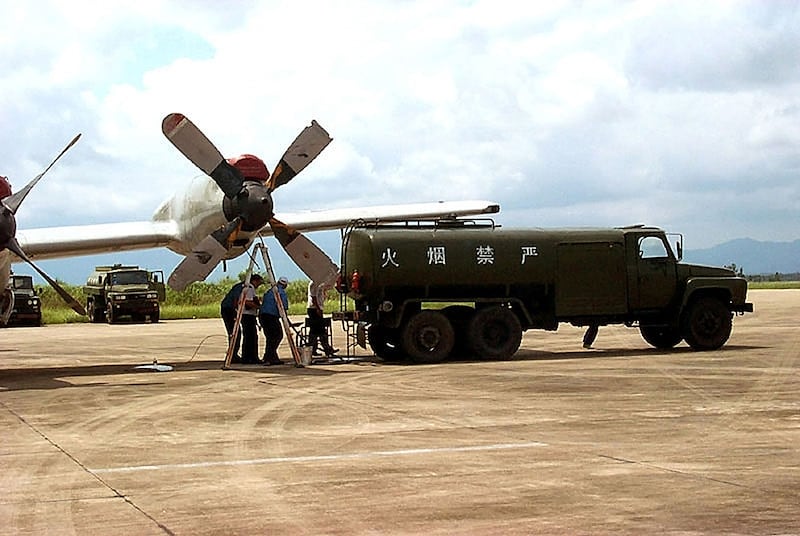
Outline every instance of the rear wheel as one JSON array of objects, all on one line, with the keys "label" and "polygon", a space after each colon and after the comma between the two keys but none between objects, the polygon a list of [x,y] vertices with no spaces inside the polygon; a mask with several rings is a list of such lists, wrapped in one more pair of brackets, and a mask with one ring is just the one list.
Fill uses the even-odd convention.
[{"label": "rear wheel", "polygon": [[728,339],[732,330],[732,314],[728,307],[717,298],[706,296],[693,301],[688,307],[683,317],[683,336],[690,347],[696,350],[713,350],[722,347]]},{"label": "rear wheel", "polygon": [[376,356],[387,361],[395,361],[402,357],[397,329],[388,328],[380,325],[371,325],[368,329],[368,340],[370,347]]},{"label": "rear wheel", "polygon": [[471,351],[480,359],[508,359],[516,352],[520,345],[522,337],[522,331],[519,319],[510,308],[501,306],[493,306],[483,309],[479,309],[471,319],[468,329],[468,342]]},{"label": "rear wheel", "polygon": [[644,325],[640,327],[640,332],[644,340],[653,347],[660,349],[670,349],[680,343],[683,337],[677,328],[666,326],[648,326]]},{"label": "rear wheel", "polygon": [[105,318],[104,311],[102,308],[98,308],[96,304],[94,299],[87,300],[87,315],[90,321],[94,323],[102,322]]},{"label": "rear wheel", "polygon": [[402,348],[406,355],[416,362],[421,363],[437,363],[446,359],[452,350],[455,338],[453,328],[448,319],[439,311],[422,310],[411,317],[402,328],[401,341]]}]

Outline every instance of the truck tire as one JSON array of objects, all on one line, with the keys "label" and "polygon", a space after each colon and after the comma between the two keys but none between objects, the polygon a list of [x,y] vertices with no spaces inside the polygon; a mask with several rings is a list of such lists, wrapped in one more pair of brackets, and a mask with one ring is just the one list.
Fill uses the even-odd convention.
[{"label": "truck tire", "polygon": [[494,306],[477,310],[471,320],[467,331],[469,348],[479,359],[501,360],[510,358],[519,348],[522,337],[522,331],[519,319],[510,308],[499,306]]},{"label": "truck tire", "polygon": [[368,343],[374,354],[385,361],[394,361],[398,360],[402,357],[403,353],[400,348],[399,337],[396,329],[389,328],[379,325],[374,324],[369,326],[368,331]]},{"label": "truck tire", "polygon": [[683,337],[678,329],[667,326],[653,326],[641,325],[640,332],[643,339],[652,346],[659,349],[671,349],[682,341]]},{"label": "truck tire", "polygon": [[160,319],[160,309],[159,309],[152,313],[151,312],[150,319],[151,323],[158,323]]},{"label": "truck tire", "polygon": [[443,361],[449,356],[454,344],[455,338],[453,328],[448,319],[440,311],[422,310],[407,320],[402,328],[401,343],[404,353],[413,361],[419,363],[437,363]]},{"label": "truck tire", "polygon": [[682,323],[683,337],[692,349],[701,351],[718,349],[723,346],[730,336],[732,329],[732,313],[726,305],[716,297],[705,296],[691,302],[684,313]]},{"label": "truck tire", "polygon": [[90,322],[94,323],[98,323],[104,321],[104,311],[96,306],[94,299],[88,299],[87,302],[87,316]]}]

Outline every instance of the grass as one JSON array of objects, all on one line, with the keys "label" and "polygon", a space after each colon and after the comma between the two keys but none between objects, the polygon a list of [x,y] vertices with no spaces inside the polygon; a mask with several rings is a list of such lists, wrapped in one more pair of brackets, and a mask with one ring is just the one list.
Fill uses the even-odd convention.
[{"label": "grass", "polygon": [[760,282],[748,282],[748,288],[752,290],[753,289],[800,289],[800,281],[764,281]]},{"label": "grass", "polygon": [[[220,318],[219,301],[209,303],[187,304],[179,304],[161,303],[160,318],[164,320],[209,318]],[[79,315],[62,303],[43,305],[42,312],[42,324],[89,323],[88,317]],[[289,315],[306,315],[306,301],[305,296],[301,302],[290,302]],[[324,309],[327,315],[339,310],[338,293],[331,292],[333,298],[326,301]]]}]

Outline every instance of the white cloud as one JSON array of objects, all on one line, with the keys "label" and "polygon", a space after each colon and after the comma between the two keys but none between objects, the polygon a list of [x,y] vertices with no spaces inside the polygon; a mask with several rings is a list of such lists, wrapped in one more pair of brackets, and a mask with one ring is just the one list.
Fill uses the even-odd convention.
[{"label": "white cloud", "polygon": [[496,218],[506,225],[618,225],[636,222],[676,225],[701,246],[742,236],[787,240],[797,238],[800,157],[800,14],[792,3],[736,2],[527,3],[440,0],[393,2],[236,2],[142,1],[133,3],[59,2],[19,3],[9,9],[0,25],[0,103],[2,172],[19,186],[35,175],[77,130],[85,136],[28,199],[19,216],[21,227],[147,219],[156,205],[197,172],[160,134],[161,117],[174,110],[188,114],[226,154],[256,152],[272,167],[293,137],[314,118],[335,138],[333,144],[303,174],[275,194],[281,210],[479,197],[494,199],[506,209]]}]

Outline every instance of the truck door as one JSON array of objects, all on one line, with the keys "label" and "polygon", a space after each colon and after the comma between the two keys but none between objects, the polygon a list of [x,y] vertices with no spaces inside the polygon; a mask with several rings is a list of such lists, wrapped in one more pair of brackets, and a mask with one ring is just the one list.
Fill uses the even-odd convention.
[{"label": "truck door", "polygon": [[676,294],[676,263],[662,236],[658,235],[629,235],[629,252],[635,256],[635,265],[629,274],[629,285],[630,309],[637,310],[661,309],[670,304]]},{"label": "truck door", "polygon": [[158,270],[150,272],[150,277],[151,287],[158,293],[158,302],[164,302],[166,298],[166,292],[164,282],[164,276],[163,271]]}]

